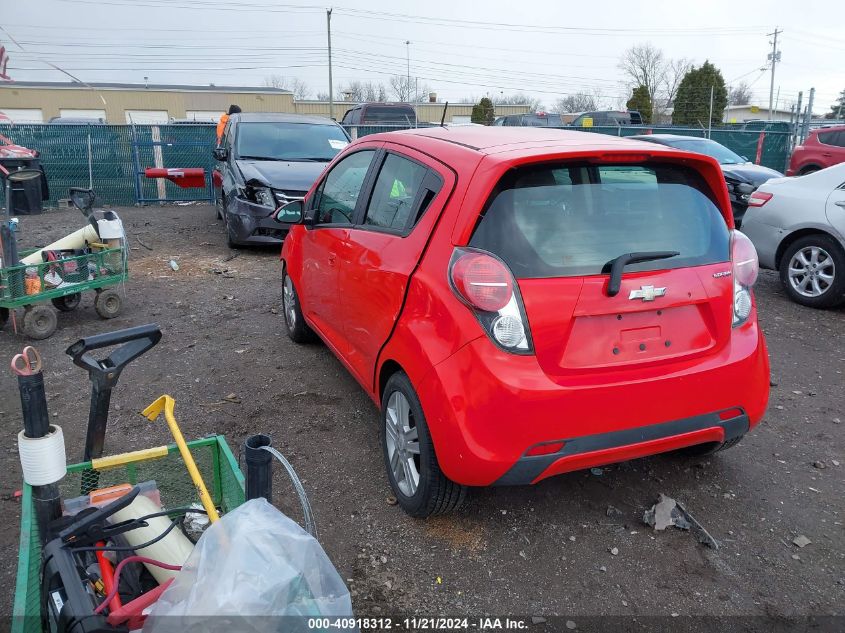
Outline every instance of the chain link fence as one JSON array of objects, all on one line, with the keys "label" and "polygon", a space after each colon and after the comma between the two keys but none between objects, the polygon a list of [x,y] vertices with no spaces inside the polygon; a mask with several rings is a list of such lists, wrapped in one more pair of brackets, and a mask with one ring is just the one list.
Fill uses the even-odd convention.
[{"label": "chain link fence", "polygon": [[[16,124],[0,126],[0,132],[17,144],[39,151],[41,163],[47,176],[52,198],[44,204],[55,206],[59,200],[66,198],[68,188],[74,186],[92,186],[100,204],[131,205],[150,200],[209,200],[213,198],[211,176],[214,163],[212,152],[215,142],[215,124],[134,125],[82,125]],[[752,161],[781,171],[785,170],[791,150],[792,133],[788,129],[749,130],[736,127],[714,128],[709,137]],[[178,168],[204,168],[206,176],[206,188],[184,189],[164,179],[146,179],[142,171],[149,167]],[[699,128],[683,128],[667,126],[615,126],[565,129],[621,136],[649,133],[663,133],[707,137],[707,131]],[[353,139],[375,133],[408,128],[406,126],[368,126],[345,126]],[[0,187],[0,201],[4,194]]]}]

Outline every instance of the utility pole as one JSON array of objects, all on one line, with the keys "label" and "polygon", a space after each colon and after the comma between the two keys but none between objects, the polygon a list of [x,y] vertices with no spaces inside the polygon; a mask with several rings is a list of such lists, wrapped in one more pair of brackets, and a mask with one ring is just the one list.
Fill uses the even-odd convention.
[{"label": "utility pole", "polygon": [[333,90],[332,67],[331,44],[331,19],[332,9],[330,8],[326,10],[327,12],[327,28],[328,50],[328,68],[329,90],[329,114],[331,119],[334,119],[334,101]]},{"label": "utility pole", "polygon": [[801,142],[805,140],[808,134],[810,121],[812,117],[813,105],[814,100],[815,88],[811,88],[809,95],[807,109],[805,115],[802,129]]},{"label": "utility pole", "polygon": [[777,43],[778,35],[783,32],[776,27],[775,32],[766,35],[773,36],[773,46],[772,53],[768,54],[768,58],[771,62],[771,78],[770,87],[769,110],[769,120],[772,120],[773,116],[774,85],[776,64],[780,61],[781,55],[777,48]]},{"label": "utility pole", "polygon": [[796,114],[794,131],[793,138],[793,145],[797,145],[799,143],[801,124],[802,105],[803,97],[803,91],[799,91],[798,95],[798,99],[796,109]]},{"label": "utility pole", "polygon": [[406,39],[406,58],[407,62],[406,81],[407,93],[408,97],[408,101],[411,101],[410,94],[411,96],[410,71],[410,41]]}]

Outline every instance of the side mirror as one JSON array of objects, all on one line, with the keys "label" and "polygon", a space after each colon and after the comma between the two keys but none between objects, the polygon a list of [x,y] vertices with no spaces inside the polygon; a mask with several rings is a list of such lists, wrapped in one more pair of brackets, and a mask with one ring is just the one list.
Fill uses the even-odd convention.
[{"label": "side mirror", "polygon": [[302,200],[294,200],[281,205],[275,212],[274,218],[277,222],[285,224],[297,224],[302,222],[304,205]]},{"label": "side mirror", "polygon": [[224,161],[228,159],[228,149],[224,147],[218,147],[213,150],[213,154],[214,158],[218,161]]}]

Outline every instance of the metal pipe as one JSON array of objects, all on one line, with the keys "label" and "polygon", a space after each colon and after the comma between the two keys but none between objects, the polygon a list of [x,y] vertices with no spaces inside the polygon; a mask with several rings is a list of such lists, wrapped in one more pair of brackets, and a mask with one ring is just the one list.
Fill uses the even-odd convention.
[{"label": "metal pipe", "polygon": [[272,454],[262,448],[271,446],[271,438],[263,434],[257,434],[247,438],[244,444],[244,449],[246,464],[246,499],[249,500],[263,497],[272,504]]}]

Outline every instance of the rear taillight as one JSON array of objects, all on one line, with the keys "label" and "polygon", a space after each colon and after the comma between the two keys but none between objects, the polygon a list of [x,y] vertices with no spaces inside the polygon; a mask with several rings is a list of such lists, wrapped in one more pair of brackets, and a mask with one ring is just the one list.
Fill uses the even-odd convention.
[{"label": "rear taillight", "polygon": [[754,191],[750,196],[747,203],[749,207],[761,207],[767,203],[773,196],[773,194],[766,192],[758,191]]},{"label": "rear taillight", "polygon": [[517,286],[511,272],[504,262],[488,252],[469,248],[456,248],[450,261],[449,272],[450,285],[457,297],[471,309],[487,334],[500,348],[513,353],[527,354],[533,351],[524,310]]},{"label": "rear taillight", "polygon": [[756,281],[759,270],[759,264],[756,250],[750,239],[738,230],[733,230],[731,237],[731,253],[734,290],[733,297],[733,316],[732,325],[736,327],[746,322],[750,315],[753,307],[753,300],[751,289]]}]

